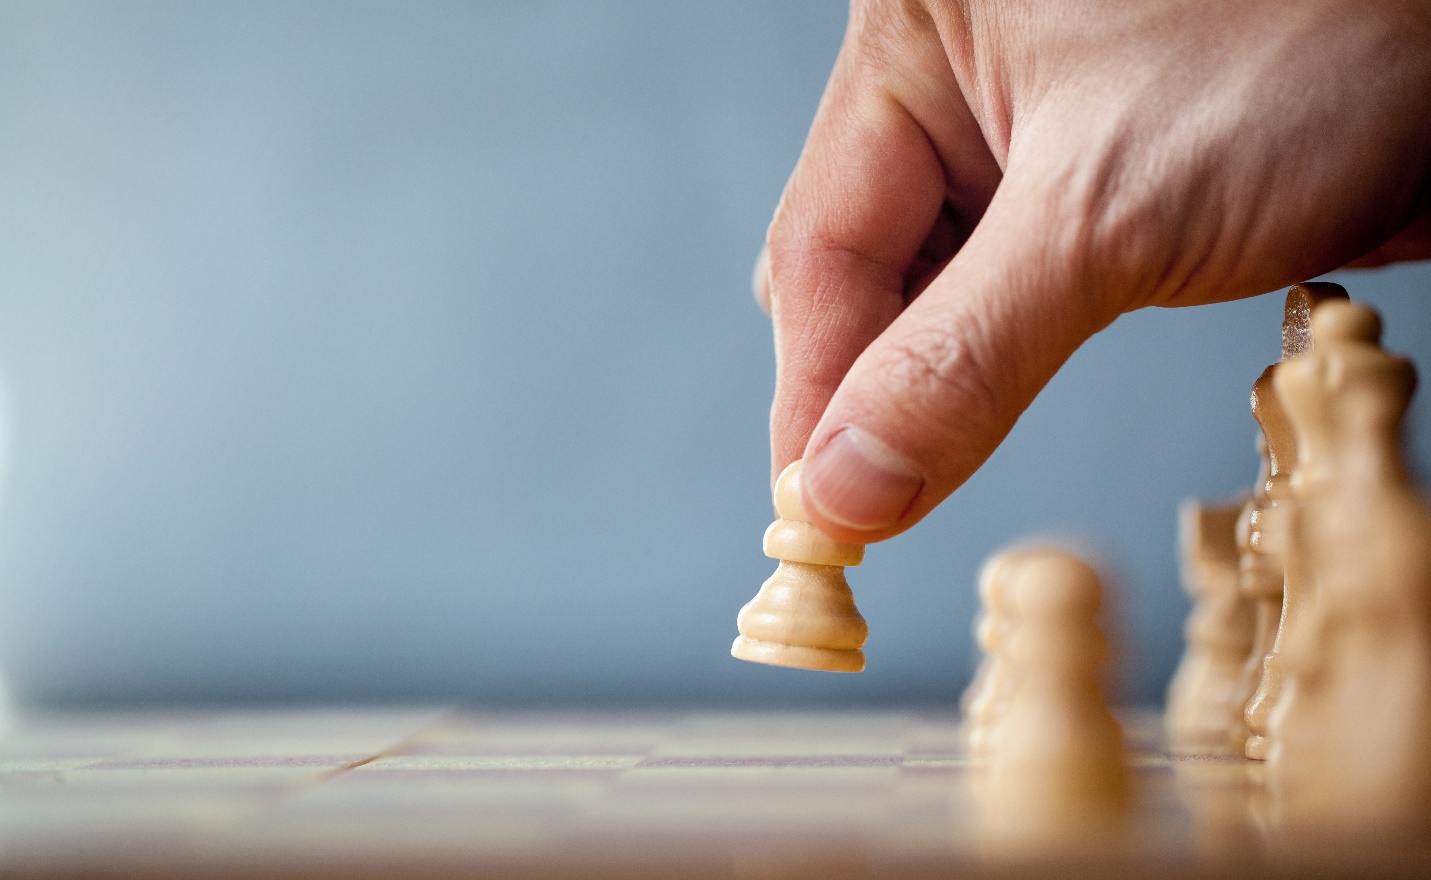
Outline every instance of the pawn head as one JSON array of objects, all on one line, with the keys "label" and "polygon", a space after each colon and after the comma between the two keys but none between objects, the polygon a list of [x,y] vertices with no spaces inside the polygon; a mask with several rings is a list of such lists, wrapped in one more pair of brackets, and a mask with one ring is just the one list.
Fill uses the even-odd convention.
[{"label": "pawn head", "polygon": [[1090,565],[1077,557],[1063,551],[1047,550],[1021,558],[1016,570],[1012,572],[1009,593],[1010,605],[1021,618],[1092,618],[1100,608],[1102,593],[1100,578]]},{"label": "pawn head", "polygon": [[801,496],[801,476],[803,460],[798,459],[786,466],[777,479],[774,491],[774,504],[777,516],[788,521],[803,522],[809,521]]},{"label": "pawn head", "polygon": [[1362,303],[1343,300],[1332,300],[1320,304],[1312,314],[1311,321],[1313,339],[1319,344],[1339,342],[1357,342],[1371,344],[1379,343],[1382,331],[1382,323],[1379,315],[1374,309]]}]

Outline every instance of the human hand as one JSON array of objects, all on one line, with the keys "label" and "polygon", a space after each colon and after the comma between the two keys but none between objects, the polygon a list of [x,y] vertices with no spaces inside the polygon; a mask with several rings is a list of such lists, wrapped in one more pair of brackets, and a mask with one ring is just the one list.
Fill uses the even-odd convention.
[{"label": "human hand", "polygon": [[848,32],[799,161],[780,201],[756,273],[756,292],[773,314],[778,377],[771,419],[773,473],[804,456],[804,500],[812,521],[836,539],[866,543],[895,535],[920,520],[984,462],[1040,389],[1083,341],[1124,313],[1141,307],[1204,304],[1263,293],[1343,266],[1431,256],[1431,4],[1416,2],[1242,0],[1048,3],[1037,0],[854,0]]}]

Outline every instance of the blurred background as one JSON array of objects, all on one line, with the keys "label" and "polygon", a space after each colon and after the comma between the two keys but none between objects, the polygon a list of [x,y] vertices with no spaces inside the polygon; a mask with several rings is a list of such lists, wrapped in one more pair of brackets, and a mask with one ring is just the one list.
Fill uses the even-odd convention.
[{"label": "blurred background", "polygon": [[[749,295],[750,268],[839,46],[846,8],[839,0],[770,3],[62,2],[5,0],[0,13],[0,674],[32,705],[459,700],[489,706],[952,704],[978,659],[970,640],[978,563],[1002,544],[1032,533],[1077,537],[1097,549],[1114,579],[1125,699],[1156,701],[1179,655],[1186,602],[1175,579],[1175,507],[1183,496],[1227,497],[1256,473],[1248,388],[1278,353],[1281,294],[1216,307],[1131,314],[1080,350],[985,468],[935,514],[907,535],[873,547],[850,579],[872,632],[865,675],[837,676],[756,666],[728,658],[737,612],[775,567],[759,550],[770,513],[766,417],[774,377],[768,325]],[[1388,345],[1431,365],[1431,267],[1336,276],[1386,315]]]}]

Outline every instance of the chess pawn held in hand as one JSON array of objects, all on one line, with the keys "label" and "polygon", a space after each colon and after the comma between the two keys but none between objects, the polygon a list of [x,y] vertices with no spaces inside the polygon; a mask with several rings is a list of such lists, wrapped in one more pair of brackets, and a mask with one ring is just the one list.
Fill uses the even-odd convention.
[{"label": "chess pawn held in hand", "polygon": [[864,546],[833,540],[807,521],[800,493],[801,461],[795,461],[780,474],[775,489],[776,520],[764,534],[764,554],[780,561],[776,571],[738,615],[738,636],[731,648],[732,657],[772,665],[838,672],[860,672],[866,667],[862,649],[869,630],[859,613],[844,574],[844,568],[862,563]]}]

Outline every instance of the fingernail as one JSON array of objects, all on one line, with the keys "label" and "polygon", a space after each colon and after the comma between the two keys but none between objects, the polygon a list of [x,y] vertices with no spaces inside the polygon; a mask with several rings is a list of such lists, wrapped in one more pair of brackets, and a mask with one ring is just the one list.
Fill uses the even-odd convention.
[{"label": "fingernail", "polygon": [[804,463],[802,476],[807,502],[826,518],[849,528],[868,531],[886,528],[895,524],[908,508],[925,483],[918,469],[909,461],[869,434],[856,427],[847,427],[840,430]]}]

